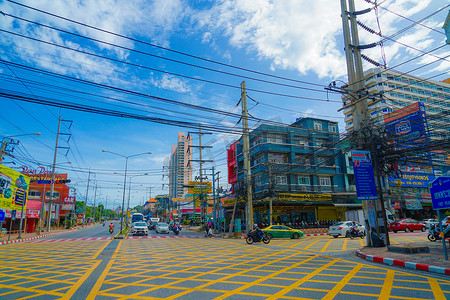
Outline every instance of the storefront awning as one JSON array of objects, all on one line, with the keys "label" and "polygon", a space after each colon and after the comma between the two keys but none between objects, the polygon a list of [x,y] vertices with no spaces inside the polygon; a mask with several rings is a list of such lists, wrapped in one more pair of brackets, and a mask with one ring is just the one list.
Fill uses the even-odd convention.
[{"label": "storefront awning", "polygon": [[42,203],[41,201],[33,200],[28,200],[26,205],[26,209],[31,210],[37,210],[35,209],[40,210],[41,208]]}]

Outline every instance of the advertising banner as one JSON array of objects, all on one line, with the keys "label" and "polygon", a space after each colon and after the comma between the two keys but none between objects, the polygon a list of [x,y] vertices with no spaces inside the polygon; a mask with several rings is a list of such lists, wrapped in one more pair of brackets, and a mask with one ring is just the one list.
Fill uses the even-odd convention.
[{"label": "advertising banner", "polygon": [[30,182],[30,178],[20,173],[2,165],[0,165],[0,208],[14,210],[20,210],[23,204],[26,208],[26,201],[28,193],[28,189]]},{"label": "advertising banner", "polygon": [[71,196],[69,197],[65,197],[63,200],[65,204],[74,204],[75,202],[75,197]]},{"label": "advertising banner", "polygon": [[402,188],[403,187],[428,187],[428,183],[434,180],[435,176],[432,174],[407,173],[406,173],[404,173],[401,178],[397,178],[392,176],[389,176],[389,185],[392,186],[396,186],[396,181],[400,180]]},{"label": "advertising banner", "polygon": [[378,199],[377,194],[372,163],[371,158],[370,151],[353,150],[352,153],[353,165],[355,176],[356,185],[357,191],[357,196],[359,200],[374,200]]},{"label": "advertising banner", "polygon": [[189,193],[192,194],[200,194],[202,189],[203,193],[211,193],[212,191],[212,183],[210,182],[202,182],[202,186],[200,185],[200,181],[189,181],[188,184],[189,186],[193,186],[194,187],[189,187]]},{"label": "advertising banner", "polygon": [[27,210],[27,218],[39,218],[40,212],[40,210]]}]

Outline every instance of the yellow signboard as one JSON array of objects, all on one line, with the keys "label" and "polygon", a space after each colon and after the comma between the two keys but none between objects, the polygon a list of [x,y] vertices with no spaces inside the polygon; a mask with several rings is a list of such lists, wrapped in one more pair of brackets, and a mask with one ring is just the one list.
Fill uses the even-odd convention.
[{"label": "yellow signboard", "polygon": [[[223,205],[226,206],[234,205],[235,201],[235,198],[230,198],[228,199],[223,199]],[[244,202],[245,202],[245,199],[243,197],[239,197],[241,198],[238,198],[237,203]]]},{"label": "yellow signboard", "polygon": [[4,209],[15,210],[21,210],[22,206],[26,207],[26,202],[28,193],[28,189],[30,182],[30,178],[16,171],[2,165],[0,165],[0,208]]},{"label": "yellow signboard", "polygon": [[206,193],[211,193],[212,191],[212,183],[203,181],[201,186],[199,181],[190,181],[189,180],[188,185],[193,187],[189,187],[189,194],[200,194],[201,192]]},{"label": "yellow signboard", "polygon": [[290,199],[295,200],[314,201],[331,201],[333,197],[329,194],[298,194],[284,193],[280,193],[279,195],[279,199]]}]

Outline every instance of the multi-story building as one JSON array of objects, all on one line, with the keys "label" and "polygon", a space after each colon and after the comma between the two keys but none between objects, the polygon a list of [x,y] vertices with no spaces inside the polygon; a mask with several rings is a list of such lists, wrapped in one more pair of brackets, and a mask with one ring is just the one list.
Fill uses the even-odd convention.
[{"label": "multi-story building", "polygon": [[[425,109],[428,120],[430,134],[433,139],[450,136],[450,80],[438,81],[428,80],[418,77],[389,70],[378,68],[373,68],[365,72],[365,83],[368,94],[383,94],[382,100],[375,98],[372,100],[368,100],[368,106],[370,117],[375,125],[381,125],[383,122],[383,116],[389,113],[417,102],[421,102],[425,104]],[[353,128],[353,122],[352,107],[350,106],[344,109],[346,131],[351,131]],[[343,97],[344,103],[349,103],[348,95]],[[441,125],[445,122],[446,126]]]},{"label": "multi-story building", "polygon": [[[365,72],[365,85],[369,95],[382,95],[368,99],[368,111],[374,126],[382,126],[388,118],[386,118],[388,114],[398,111],[408,106],[408,109],[418,103],[417,107],[423,107],[426,117],[426,124],[424,128],[428,128],[428,136],[431,142],[447,140],[450,136],[450,79],[442,81],[435,81],[380,68],[373,68]],[[407,176],[399,181],[389,177],[390,192],[386,192],[391,205],[396,211],[399,217],[411,217],[420,218],[431,217],[432,213],[431,200],[428,184],[437,177],[448,171],[449,167],[449,157],[442,151],[437,150],[430,153],[428,157],[430,163],[412,163],[400,166],[401,171]],[[346,128],[347,132],[353,130],[353,123],[352,106],[347,106],[344,110]],[[343,96],[344,106],[350,103],[348,96]],[[417,123],[406,128],[418,127]],[[420,180],[413,179],[420,178]]]},{"label": "multi-story building", "polygon": [[[301,118],[289,126],[261,125],[250,133],[250,154],[253,198],[256,222],[270,222],[268,202],[273,202],[273,210],[271,218],[273,222],[322,221],[342,219],[346,204],[357,202],[355,191],[351,191],[345,172],[346,168],[341,166],[344,161],[341,152],[338,147],[339,139],[338,123],[327,120],[310,118]],[[241,139],[229,147],[228,154],[229,183],[233,184],[233,188],[239,203],[241,195],[246,195],[243,191],[244,182],[243,159],[243,145]]]},{"label": "multi-story building", "polygon": [[192,139],[187,135],[183,132],[178,132],[177,145],[172,145],[169,166],[169,198],[184,198],[188,192],[188,188],[184,187],[192,180],[192,170],[190,162],[192,158],[192,154],[190,148],[192,144]]}]

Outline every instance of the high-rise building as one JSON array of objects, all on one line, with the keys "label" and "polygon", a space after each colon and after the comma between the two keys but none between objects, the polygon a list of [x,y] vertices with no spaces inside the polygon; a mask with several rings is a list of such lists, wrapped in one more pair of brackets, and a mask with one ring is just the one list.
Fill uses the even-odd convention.
[{"label": "high-rise building", "polygon": [[[439,139],[450,135],[450,80],[438,81],[430,80],[414,76],[380,68],[372,68],[365,72],[365,83],[369,96],[378,93],[384,95],[380,101],[378,96],[368,100],[368,104],[369,114],[375,125],[380,125],[384,122],[382,116],[417,102],[424,103],[429,129],[431,139]],[[351,131],[353,127],[352,107],[350,106],[344,109],[345,121],[347,131]],[[349,103],[349,96],[345,95],[343,98],[344,103]]]},{"label": "high-rise building", "polygon": [[188,192],[188,188],[182,187],[189,184],[192,179],[192,170],[191,165],[189,162],[192,158],[192,154],[189,146],[192,145],[192,139],[187,135],[183,132],[178,132],[177,145],[172,145],[170,160],[169,165],[169,190],[170,188],[169,197],[172,198],[184,198]]}]

